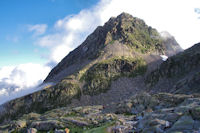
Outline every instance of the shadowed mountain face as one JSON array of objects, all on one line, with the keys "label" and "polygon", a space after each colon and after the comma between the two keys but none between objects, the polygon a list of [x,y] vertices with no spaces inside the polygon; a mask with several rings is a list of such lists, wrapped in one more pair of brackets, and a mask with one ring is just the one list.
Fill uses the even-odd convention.
[{"label": "shadowed mountain face", "polygon": [[199,43],[197,44],[196,44],[192,47],[184,51],[179,53],[176,55],[171,57],[166,61],[161,64],[159,68],[149,74],[146,79],[146,83],[150,86],[151,91],[158,92],[158,91],[162,91],[174,93],[181,93],[186,94],[199,93],[200,91],[200,68],[200,43]]},{"label": "shadowed mountain face", "polygon": [[[168,77],[166,84],[170,83],[167,89],[179,80],[187,76],[190,70],[195,71],[199,66],[198,60],[199,58],[197,48],[190,48],[193,50],[187,50],[179,54],[176,54],[182,50],[173,37],[169,34],[165,35],[157,33],[157,30],[145,24],[143,20],[134,17],[126,13],[122,13],[116,18],[112,18],[102,26],[100,26],[90,35],[86,39],[81,45],[67,55],[48,75],[44,82],[54,82],[56,85],[48,86],[41,90],[32,94],[13,100],[1,106],[0,111],[0,124],[13,119],[17,119],[24,114],[32,112],[43,113],[49,110],[62,107],[74,107],[86,105],[96,105],[98,104],[108,106],[104,111],[109,112],[115,111],[119,103],[141,92],[141,91],[156,92],[156,88],[160,92],[165,91],[165,84],[161,80]],[[192,86],[196,86],[198,79],[198,73],[195,73],[196,77],[191,76],[184,82],[188,82]],[[163,62],[160,55],[174,56],[170,57],[167,61]],[[173,91],[180,92],[184,92],[180,89],[182,84],[178,84]],[[175,75],[181,75],[180,77],[172,78]],[[160,89],[159,86],[163,86]]]}]

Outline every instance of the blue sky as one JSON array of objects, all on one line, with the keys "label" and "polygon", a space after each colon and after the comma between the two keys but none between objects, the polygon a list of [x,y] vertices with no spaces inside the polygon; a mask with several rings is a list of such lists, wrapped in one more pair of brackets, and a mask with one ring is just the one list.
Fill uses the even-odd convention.
[{"label": "blue sky", "polygon": [[[89,8],[94,5],[99,1],[97,0],[0,0],[0,19],[1,17],[0,26],[0,58],[1,62],[0,63],[0,67],[5,66],[16,65],[29,62],[40,63],[44,63],[48,59],[41,57],[43,55],[48,54],[49,50],[47,48],[43,48],[39,46],[34,44],[34,38],[31,33],[27,30],[27,25],[46,24],[50,27],[54,25],[55,21],[59,19],[63,18],[68,15],[75,14],[79,13],[82,9]],[[47,29],[47,33],[51,31],[51,29]]]}]

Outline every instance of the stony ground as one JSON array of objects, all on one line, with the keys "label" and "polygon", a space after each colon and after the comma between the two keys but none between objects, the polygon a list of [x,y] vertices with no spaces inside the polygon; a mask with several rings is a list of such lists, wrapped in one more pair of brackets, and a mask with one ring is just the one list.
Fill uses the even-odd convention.
[{"label": "stony ground", "polygon": [[119,102],[117,106],[113,112],[109,113],[105,111],[107,107],[101,105],[91,106],[83,106],[72,108],[65,107],[56,109],[46,112],[43,114],[32,113],[26,114],[21,117],[20,118],[5,125],[0,125],[0,132],[25,133],[27,132],[32,133],[44,133],[49,132],[54,133],[65,133],[68,129],[72,133],[166,133],[200,133],[200,95],[190,95],[162,93],[151,95],[147,93],[141,93],[136,95],[132,96],[132,98]]}]

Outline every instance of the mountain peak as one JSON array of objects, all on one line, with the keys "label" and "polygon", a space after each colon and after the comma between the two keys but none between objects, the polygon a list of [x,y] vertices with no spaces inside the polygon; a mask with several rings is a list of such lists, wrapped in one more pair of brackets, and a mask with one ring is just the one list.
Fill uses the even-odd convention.
[{"label": "mountain peak", "polygon": [[[139,55],[136,53],[144,54],[153,53],[165,54],[165,48],[168,48],[164,44],[163,39],[157,31],[157,30],[148,25],[141,19],[134,17],[128,13],[123,12],[119,16],[110,18],[108,22],[107,22],[102,26],[97,27],[95,31],[87,37],[85,41],[81,45],[71,52],[53,69],[45,80],[45,82],[53,82],[61,80],[64,77],[71,74],[80,69],[89,63],[100,58],[106,58],[114,56],[132,56],[132,53],[134,53],[134,56]],[[115,49],[115,51],[112,50]]]},{"label": "mountain peak", "polygon": [[123,19],[124,18],[133,18],[133,16],[125,12],[122,12],[121,14],[116,17]]},{"label": "mountain peak", "polygon": [[133,18],[131,19],[135,18],[130,14],[123,12],[121,14],[116,17],[111,17],[109,21],[108,22],[111,20],[116,20],[114,19],[120,20]]},{"label": "mountain peak", "polygon": [[[111,17],[108,22],[105,23],[104,27],[111,26],[111,27],[116,25],[117,24],[122,26],[120,27],[125,27],[123,26],[128,25],[130,26],[130,23],[135,24],[132,26],[139,24],[146,25],[144,21],[141,19],[134,17],[130,14],[124,12],[122,13],[116,17]],[[119,29],[119,26],[118,27]]]},{"label": "mountain peak", "polygon": [[157,30],[149,26],[141,19],[134,17],[131,15],[127,13],[123,13],[116,17],[112,17],[108,22],[107,21],[103,27],[105,29],[107,29],[107,34],[105,44],[106,44],[113,41],[113,40],[117,40],[126,45],[137,51],[142,53],[146,53],[152,51],[158,51],[162,53],[163,53],[164,49],[162,46],[162,40],[160,35],[157,31]]}]

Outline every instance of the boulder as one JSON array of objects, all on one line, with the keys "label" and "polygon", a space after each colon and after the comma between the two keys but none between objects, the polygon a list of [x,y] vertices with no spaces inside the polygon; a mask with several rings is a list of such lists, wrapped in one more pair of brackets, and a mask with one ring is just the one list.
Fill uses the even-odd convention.
[{"label": "boulder", "polygon": [[165,132],[161,129],[160,128],[159,126],[151,126],[153,127],[148,127],[143,130],[142,129],[142,133],[163,133]]},{"label": "boulder", "polygon": [[113,133],[123,133],[123,131],[127,128],[124,126],[116,126],[112,128],[111,131]]},{"label": "boulder", "polygon": [[47,131],[51,130],[56,129],[64,128],[63,124],[60,122],[56,120],[50,120],[46,121],[40,121],[32,122],[30,126],[30,127],[35,128],[38,130]]},{"label": "boulder", "polygon": [[31,120],[39,120],[40,116],[40,114],[36,113],[35,113],[31,112],[33,113],[26,114],[22,116],[22,119]]},{"label": "boulder", "polygon": [[27,128],[27,133],[37,133],[37,129],[33,128],[29,128],[28,130]]},{"label": "boulder", "polygon": [[193,118],[194,119],[200,120],[200,106],[198,106],[193,108],[190,110],[190,111]]},{"label": "boulder", "polygon": [[173,126],[171,126],[173,127],[169,129],[168,132],[169,133],[176,131],[185,131],[189,132],[192,131],[194,126],[195,122],[192,118],[191,116],[183,116],[176,122],[175,122]]},{"label": "boulder", "polygon": [[182,113],[178,113],[174,112],[175,113],[168,113],[164,115],[163,119],[168,121],[172,123],[176,122],[182,115]]},{"label": "boulder", "polygon": [[148,118],[146,118],[140,121],[139,122],[138,128],[142,130],[142,132],[146,133],[146,132],[148,133],[148,131],[154,133],[154,132],[157,133],[161,133],[165,131],[163,130],[167,128],[171,125],[170,124],[168,121],[162,120],[155,118],[157,119],[153,119],[150,117]]},{"label": "boulder", "polygon": [[67,133],[63,130],[55,130],[54,133]]},{"label": "boulder", "polygon": [[84,126],[89,126],[89,124],[85,121],[78,120],[74,118],[64,118],[66,119],[62,119],[67,123],[71,123],[76,125],[79,126],[83,127]]},{"label": "boulder", "polygon": [[20,129],[26,127],[26,123],[27,124],[25,120],[20,120],[13,122],[11,125],[12,129]]}]

